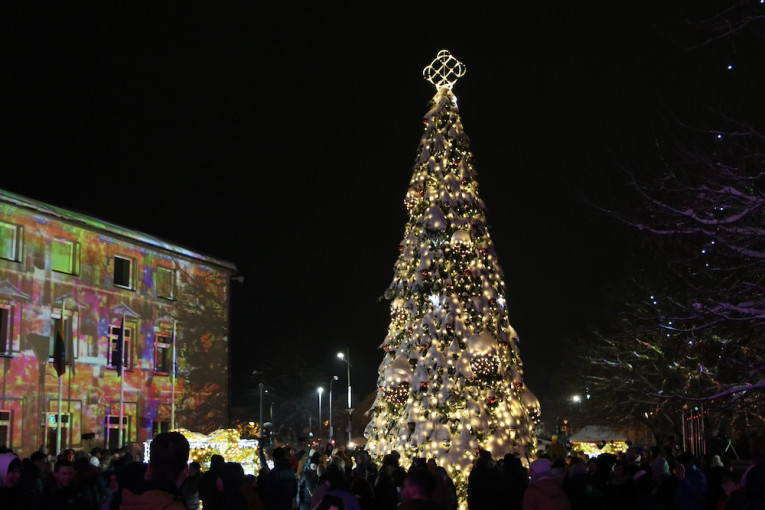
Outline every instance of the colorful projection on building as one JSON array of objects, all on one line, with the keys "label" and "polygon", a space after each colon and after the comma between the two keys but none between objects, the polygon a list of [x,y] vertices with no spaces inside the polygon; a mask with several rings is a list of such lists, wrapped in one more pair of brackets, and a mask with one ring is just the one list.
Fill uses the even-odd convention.
[{"label": "colorful projection on building", "polygon": [[[142,234],[0,191],[0,355],[3,361],[0,400],[0,444],[7,444],[21,452],[30,452],[43,444],[51,446],[53,436],[60,436],[63,447],[116,446],[121,413],[123,417],[123,442],[144,442],[159,431],[181,427],[208,433],[226,425],[228,393],[228,288],[234,266]],[[59,379],[53,364],[55,330],[61,325],[65,346],[65,370]],[[62,411],[60,435],[58,431],[59,402]],[[122,337],[122,355],[115,358]],[[122,376],[115,369],[121,358]]]}]

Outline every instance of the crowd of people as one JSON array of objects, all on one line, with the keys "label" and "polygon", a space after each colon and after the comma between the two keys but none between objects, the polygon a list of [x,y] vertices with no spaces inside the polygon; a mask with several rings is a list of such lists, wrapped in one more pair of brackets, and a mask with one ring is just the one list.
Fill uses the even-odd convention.
[{"label": "crowd of people", "polygon": [[[387,454],[378,465],[363,449],[347,451],[342,447],[332,451],[297,450],[288,446],[258,451],[260,467],[258,476],[245,474],[242,464],[214,455],[205,471],[198,462],[189,462],[190,448],[185,436],[175,431],[156,435],[150,446],[150,460],[144,463],[141,450],[126,448],[111,452],[94,448],[91,452],[66,450],[53,459],[40,450],[24,460],[8,449],[0,450],[0,510],[122,510],[458,510],[458,491],[447,470],[434,459],[416,459],[410,466],[403,466],[398,452]],[[699,459],[688,453],[665,448],[631,448],[620,455],[604,454],[592,457],[554,445],[526,466],[517,455],[509,454],[495,460],[488,451],[477,451],[465,490],[468,510],[645,510],[765,510],[765,449],[759,448],[749,466],[732,466],[715,454]]]},{"label": "crowd of people", "polygon": [[[504,468],[499,467],[489,458],[482,462],[487,465],[474,483],[473,475],[477,473],[478,462],[471,473],[468,486],[468,510],[486,510],[493,508],[522,510],[765,510],[765,458],[761,454],[748,465],[733,464],[717,455],[705,455],[699,458],[690,453],[661,447],[631,448],[618,454],[603,453],[592,457],[560,446],[541,453],[527,466],[528,477],[513,478],[507,474],[507,456]],[[485,495],[479,505],[472,505],[471,496],[475,492]],[[501,491],[491,491],[484,485],[492,478],[491,487],[501,487]],[[486,471],[494,471],[492,476],[485,475]]]}]

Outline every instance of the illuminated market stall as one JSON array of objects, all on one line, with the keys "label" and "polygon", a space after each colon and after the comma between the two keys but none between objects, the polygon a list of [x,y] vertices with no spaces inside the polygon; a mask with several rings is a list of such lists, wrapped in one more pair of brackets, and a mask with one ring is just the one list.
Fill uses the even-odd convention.
[{"label": "illuminated market stall", "polygon": [[628,449],[627,438],[624,434],[613,430],[609,427],[593,425],[589,425],[584,427],[569,438],[572,450],[585,453],[590,456],[597,456],[603,453],[620,454]]},{"label": "illuminated market stall", "polygon": [[[240,439],[240,432],[235,429],[219,429],[207,435],[182,429],[178,429],[190,443],[190,461],[197,461],[205,470],[209,467],[210,459],[214,454],[222,455],[227,462],[237,462],[241,464],[246,474],[253,474],[257,475],[258,467],[257,449],[258,439]],[[145,462],[149,462],[151,440],[144,442],[144,454]]]}]

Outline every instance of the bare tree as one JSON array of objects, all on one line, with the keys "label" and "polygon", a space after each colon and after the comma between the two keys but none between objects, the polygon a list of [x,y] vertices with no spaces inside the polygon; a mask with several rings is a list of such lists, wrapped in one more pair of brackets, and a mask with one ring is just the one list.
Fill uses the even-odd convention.
[{"label": "bare tree", "polygon": [[[629,194],[617,196],[612,204],[600,203],[596,206],[629,227],[644,234],[640,265],[632,286],[614,306],[620,321],[598,329],[587,342],[582,384],[588,384],[600,415],[614,421],[641,422],[655,431],[667,423],[677,432],[680,413],[687,402],[709,402],[717,416],[759,418],[765,396],[765,329],[765,141],[761,100],[756,92],[764,84],[762,40],[764,16],[756,15],[742,2],[731,2],[730,7],[702,13],[701,6],[685,17],[687,42],[697,61],[719,66],[721,55],[731,55],[729,71],[735,71],[733,63],[742,52],[757,52],[757,58],[748,58],[744,76],[716,74],[715,78],[675,92],[694,101],[674,108],[655,127],[653,153],[642,159],[643,163],[622,163]],[[758,50],[746,43],[759,40]]]},{"label": "bare tree", "polygon": [[183,361],[180,365],[182,379],[185,380],[178,405],[183,426],[207,433],[227,425],[228,365],[228,313],[225,293],[228,283],[224,275],[211,271],[207,273],[192,274],[179,266],[180,277],[179,292],[182,296],[178,301],[177,317],[179,326],[179,358]]}]

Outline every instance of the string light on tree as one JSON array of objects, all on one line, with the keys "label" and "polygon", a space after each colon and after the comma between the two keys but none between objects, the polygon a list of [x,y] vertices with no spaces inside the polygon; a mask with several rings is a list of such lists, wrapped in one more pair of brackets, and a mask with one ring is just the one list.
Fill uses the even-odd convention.
[{"label": "string light on tree", "polygon": [[377,461],[394,450],[402,454],[401,464],[408,467],[415,457],[433,458],[446,468],[458,489],[461,509],[466,507],[467,480],[477,449],[489,450],[496,459],[507,453],[517,453],[526,461],[533,459],[536,452],[535,427],[539,419],[539,402],[523,382],[523,369],[518,349],[518,337],[509,322],[501,270],[489,232],[485,206],[480,196],[468,138],[464,131],[452,88],[467,68],[447,51],[442,50],[422,74],[437,90],[424,120],[424,130],[404,203],[409,216],[394,268],[394,277],[384,296],[391,301],[391,316],[386,337],[382,343],[383,359],[379,367],[378,392],[365,433],[368,450]]}]

